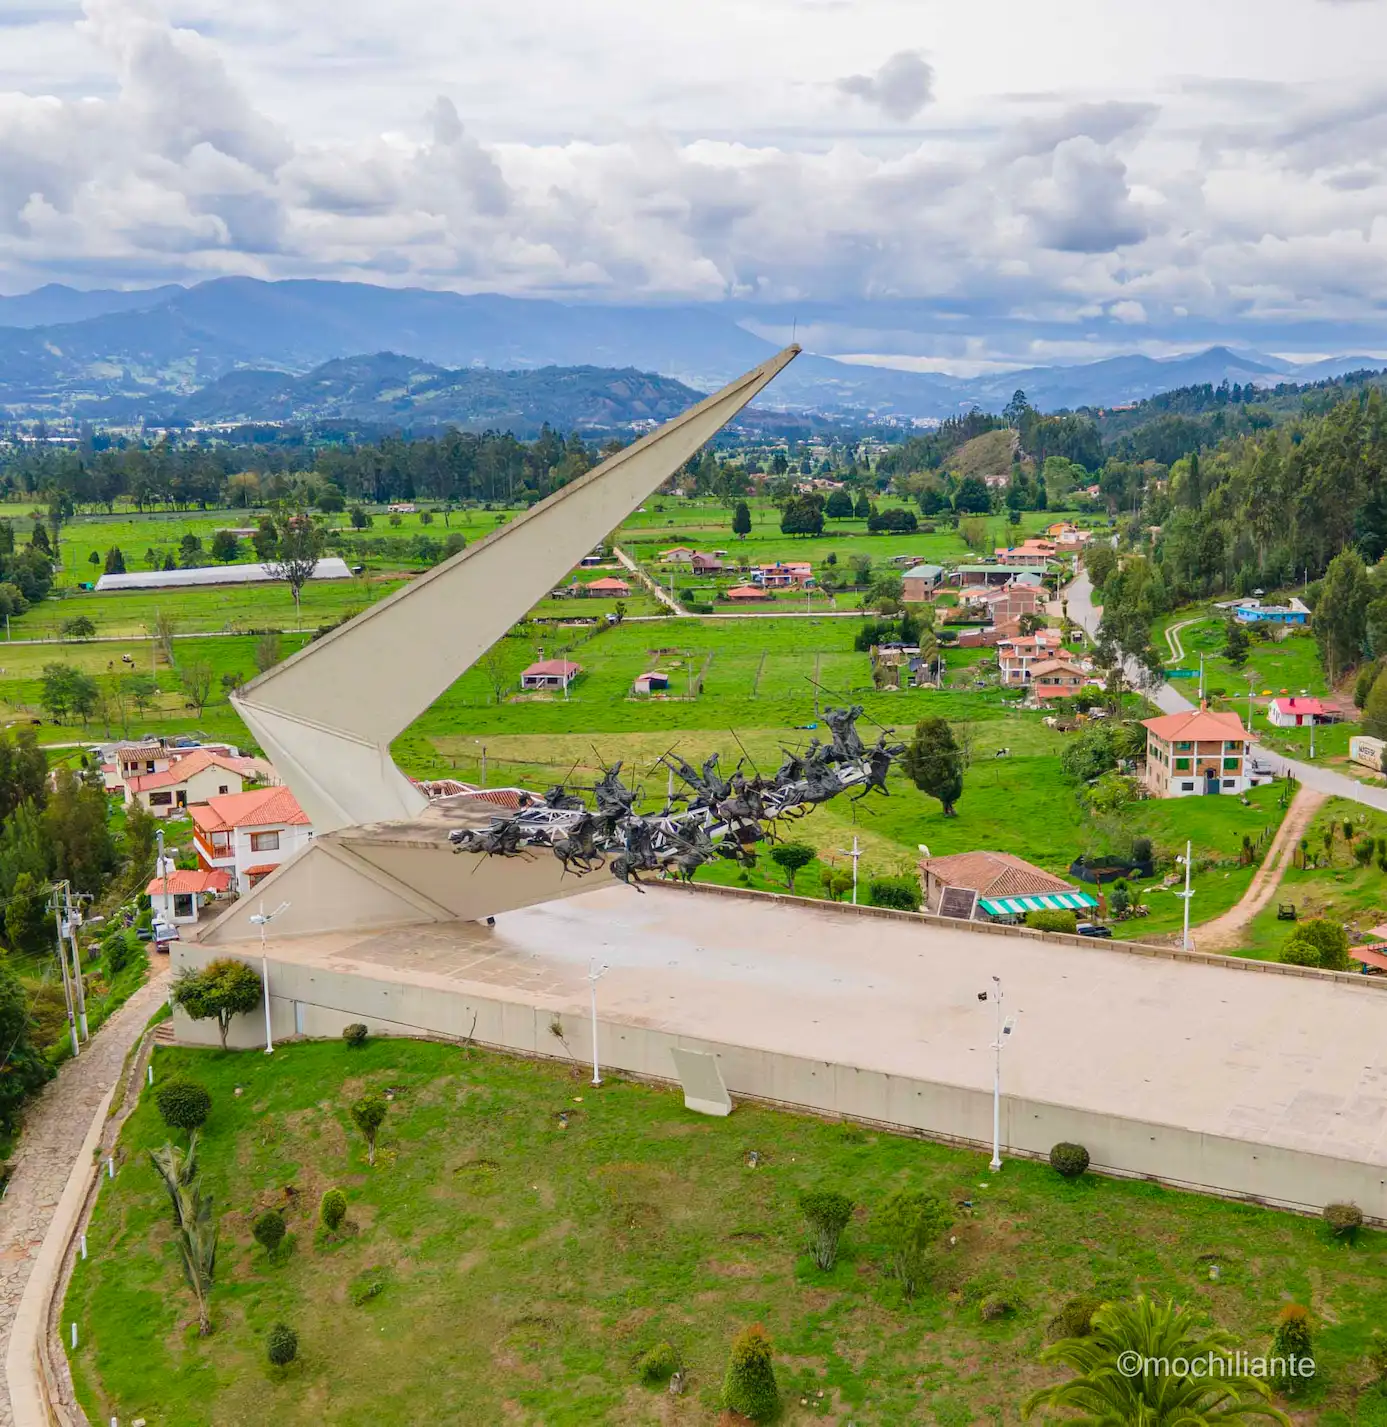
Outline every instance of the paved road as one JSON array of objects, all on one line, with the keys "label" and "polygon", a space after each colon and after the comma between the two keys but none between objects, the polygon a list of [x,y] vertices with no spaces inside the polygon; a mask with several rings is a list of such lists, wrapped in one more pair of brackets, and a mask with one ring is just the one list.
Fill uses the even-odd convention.
[{"label": "paved road", "polygon": [[654,580],[629,556],[619,547],[613,546],[613,552],[622,566],[638,580],[664,605],[676,616],[688,616],[690,612],[682,607],[675,599]]},{"label": "paved road", "polygon": [[[96,1033],[77,1059],[67,1061],[27,1113],[15,1160],[16,1166],[0,1209],[0,1364],[4,1361],[14,1314],[29,1278],[32,1266],[97,1108],[118,1078],[127,1054],[168,993],[169,971],[164,966]],[[0,1380],[0,1427],[12,1427],[8,1386]]]},{"label": "paved road", "polygon": [[[1301,785],[1326,795],[1340,797],[1387,812],[1387,788],[1369,787],[1344,774],[1286,757],[1255,743],[1253,748],[1257,757],[1269,764],[1279,776],[1293,775]],[[1095,636],[1101,617],[1101,608],[1094,605],[1092,586],[1085,572],[1066,588],[1070,618],[1082,626],[1091,637]],[[1169,683],[1163,683],[1154,689],[1147,690],[1147,696],[1165,713],[1190,711],[1196,706]]]}]

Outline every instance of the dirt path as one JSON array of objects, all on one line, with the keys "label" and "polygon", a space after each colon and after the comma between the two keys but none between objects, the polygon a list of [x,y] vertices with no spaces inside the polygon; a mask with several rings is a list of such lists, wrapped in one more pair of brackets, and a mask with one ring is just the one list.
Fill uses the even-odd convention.
[{"label": "dirt path", "polygon": [[[95,1035],[77,1059],[67,1061],[27,1113],[15,1160],[16,1167],[0,1208],[0,1362],[4,1361],[14,1316],[37,1254],[98,1106],[119,1076],[127,1054],[168,993],[169,973],[162,967]],[[7,1384],[0,1380],[0,1427],[10,1427],[13,1421]]]},{"label": "dirt path", "polygon": [[620,547],[613,547],[613,552],[618,560],[626,570],[637,578],[657,599],[677,616],[688,616],[690,612],[684,608],[631,558]]},{"label": "dirt path", "polygon": [[1182,630],[1192,625],[1202,623],[1202,617],[1179,622],[1166,629],[1165,636],[1173,663],[1177,663],[1185,658],[1185,651],[1179,635]]},{"label": "dirt path", "polygon": [[1197,929],[1195,936],[1197,950],[1204,952],[1225,951],[1238,945],[1242,933],[1254,917],[1270,903],[1278,888],[1296,847],[1313,817],[1326,799],[1326,794],[1302,786],[1294,797],[1266,855],[1241,900],[1228,912]]}]

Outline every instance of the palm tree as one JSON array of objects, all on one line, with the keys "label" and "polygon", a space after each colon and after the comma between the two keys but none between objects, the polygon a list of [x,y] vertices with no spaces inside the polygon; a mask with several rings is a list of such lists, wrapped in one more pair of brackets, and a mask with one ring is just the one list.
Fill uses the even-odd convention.
[{"label": "palm tree", "polygon": [[1232,1369],[1212,1375],[1179,1374],[1149,1366],[1159,1361],[1229,1360],[1236,1342],[1226,1331],[1201,1327],[1187,1309],[1173,1302],[1157,1303],[1141,1295],[1134,1302],[1106,1304],[1093,1315],[1091,1336],[1058,1341],[1041,1356],[1043,1361],[1064,1363],[1076,1372],[1070,1379],[1032,1394],[1021,1406],[1027,1418],[1040,1409],[1062,1409],[1066,1421],[1086,1427],[1204,1427],[1208,1424],[1242,1424],[1264,1417],[1289,1427],[1291,1419],[1270,1404],[1271,1391],[1265,1382]]}]

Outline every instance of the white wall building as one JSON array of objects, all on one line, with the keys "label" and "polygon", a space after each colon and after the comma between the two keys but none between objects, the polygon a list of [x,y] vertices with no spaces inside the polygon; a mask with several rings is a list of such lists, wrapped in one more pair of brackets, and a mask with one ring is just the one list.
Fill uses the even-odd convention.
[{"label": "white wall building", "polygon": [[306,846],[313,838],[313,826],[291,792],[282,786],[210,798],[207,803],[193,808],[194,844],[203,868],[229,872],[236,895],[246,895],[261,879]]}]

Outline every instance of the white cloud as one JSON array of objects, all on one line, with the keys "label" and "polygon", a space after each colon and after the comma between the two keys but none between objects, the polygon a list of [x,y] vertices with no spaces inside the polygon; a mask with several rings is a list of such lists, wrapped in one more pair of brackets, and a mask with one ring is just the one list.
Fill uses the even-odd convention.
[{"label": "white cloud", "polygon": [[[465,12],[407,0],[383,10],[344,0],[184,0],[175,24],[150,0],[87,0],[83,17],[61,29],[56,5],[7,30],[0,58],[0,291],[48,281],[139,283],[229,273],[336,276],[472,290],[585,296],[863,305],[853,317],[821,322],[823,348],[985,362],[1050,343],[1180,339],[1211,327],[1375,319],[1387,281],[1387,94],[1373,69],[1387,32],[1383,7],[1300,0],[1228,0],[1227,27],[1196,24],[1198,0],[1167,0],[1161,20],[1089,0],[1065,0],[1066,24],[1056,31],[1059,0],[1022,7],[986,0],[945,13],[903,0],[769,0],[749,9],[730,0],[670,0],[656,12],[632,0],[533,9],[480,0]],[[911,320],[874,316],[907,303]],[[722,43],[735,17],[740,43]]]}]

